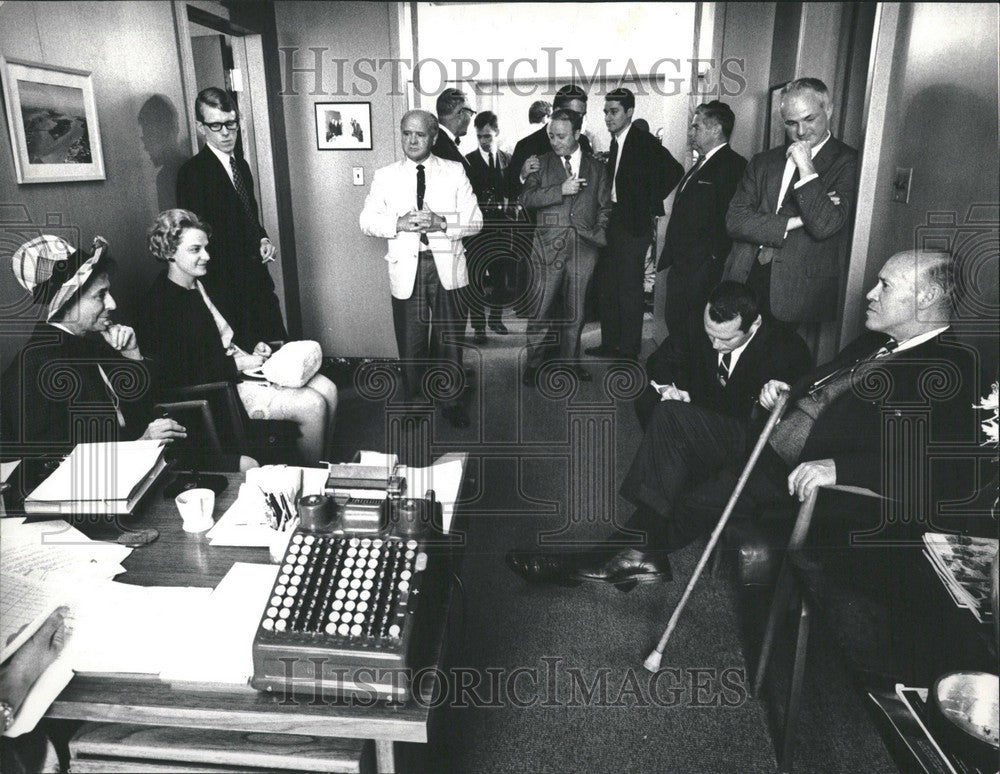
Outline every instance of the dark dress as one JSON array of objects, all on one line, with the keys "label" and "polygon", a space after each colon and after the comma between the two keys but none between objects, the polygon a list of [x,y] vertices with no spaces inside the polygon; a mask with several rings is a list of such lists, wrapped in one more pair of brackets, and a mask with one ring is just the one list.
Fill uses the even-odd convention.
[{"label": "dark dress", "polygon": [[186,289],[171,281],[165,269],[156,279],[147,292],[137,329],[141,351],[155,362],[158,375],[158,385],[162,390],[221,381],[237,381],[239,376],[234,359],[226,353],[213,317],[198,289]]}]

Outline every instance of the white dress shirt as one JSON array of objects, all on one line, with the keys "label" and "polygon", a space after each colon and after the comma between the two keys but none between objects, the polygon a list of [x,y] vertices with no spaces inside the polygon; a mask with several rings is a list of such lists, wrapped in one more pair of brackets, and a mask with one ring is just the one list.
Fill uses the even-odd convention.
[{"label": "white dress shirt", "polygon": [[[579,176],[582,158],[582,147],[578,144],[576,149],[570,156],[569,162],[574,176]],[[559,159],[564,169],[566,161],[563,155],[559,155]]]},{"label": "white dress shirt", "polygon": [[[386,239],[391,292],[395,298],[406,299],[411,296],[418,265],[418,254],[422,247],[419,232],[397,231],[397,219],[417,208],[416,194],[417,164],[407,158],[376,170],[359,219],[361,231],[367,235]],[[440,281],[445,289],[451,290],[469,285],[462,238],[478,233],[482,227],[482,215],[470,183],[461,164],[429,155],[423,162],[426,185],[423,207],[446,219],[446,230],[427,233],[430,250],[433,254]]]},{"label": "white dress shirt", "polygon": [[[796,165],[792,158],[787,157],[778,198],[775,213],[779,211],[786,195],[791,179],[796,169]],[[826,137],[819,143],[810,149],[811,157],[813,160],[826,143],[831,138],[831,134],[828,130]],[[795,182],[795,189],[799,188],[813,179],[819,176],[815,172]]]},{"label": "white dress shirt", "polygon": [[219,160],[225,170],[228,177],[235,187],[231,163],[231,155],[222,152],[210,144],[206,143],[206,145]]},{"label": "white dress shirt", "polygon": [[893,351],[898,352],[906,350],[917,346],[939,335],[948,329],[950,325],[943,326],[910,338],[898,344]]},{"label": "white dress shirt", "polygon": [[617,140],[618,148],[614,172],[612,180],[611,199],[613,203],[617,203],[616,188],[616,182],[617,174],[621,161],[626,137],[631,127],[631,122],[614,138]]},{"label": "white dress shirt", "polygon": [[[728,376],[731,376],[741,355],[755,336],[759,329],[759,325],[751,334],[749,338],[740,346],[730,351],[730,361],[728,371]],[[725,353],[717,352],[717,366],[722,364],[722,358]]]}]

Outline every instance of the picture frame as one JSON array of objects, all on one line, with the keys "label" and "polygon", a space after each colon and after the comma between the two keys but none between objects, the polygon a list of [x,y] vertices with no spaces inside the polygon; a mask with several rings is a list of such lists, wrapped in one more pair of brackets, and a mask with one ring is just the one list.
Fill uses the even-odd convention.
[{"label": "picture frame", "polygon": [[92,72],[0,57],[0,73],[4,94],[4,101],[14,163],[18,184],[106,180]]},{"label": "picture frame", "polygon": [[788,81],[786,81],[769,87],[765,118],[764,137],[764,150],[783,145],[786,137],[783,122],[780,113],[780,92],[787,85]]},{"label": "picture frame", "polygon": [[363,150],[372,150],[371,121],[371,102],[321,102],[315,104],[316,142],[318,151]]}]

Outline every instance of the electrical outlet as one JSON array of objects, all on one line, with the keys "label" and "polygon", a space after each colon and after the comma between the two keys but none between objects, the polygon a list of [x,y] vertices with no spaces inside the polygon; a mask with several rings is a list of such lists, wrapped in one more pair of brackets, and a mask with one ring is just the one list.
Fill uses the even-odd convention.
[{"label": "electrical outlet", "polygon": [[364,185],[364,171],[362,167],[353,167],[353,185],[358,186]]},{"label": "electrical outlet", "polygon": [[892,197],[892,201],[902,203],[908,203],[909,201],[912,178],[912,168],[908,168],[896,167],[892,185],[893,190]]}]

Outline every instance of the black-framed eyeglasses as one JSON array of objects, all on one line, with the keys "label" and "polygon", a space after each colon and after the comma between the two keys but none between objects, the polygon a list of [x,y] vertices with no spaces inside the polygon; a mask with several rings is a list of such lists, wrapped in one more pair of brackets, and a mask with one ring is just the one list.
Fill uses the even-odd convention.
[{"label": "black-framed eyeglasses", "polygon": [[232,121],[207,123],[199,120],[200,123],[208,128],[212,131],[217,133],[221,131],[223,127],[232,132],[238,129],[239,125],[239,121],[233,120]]}]

